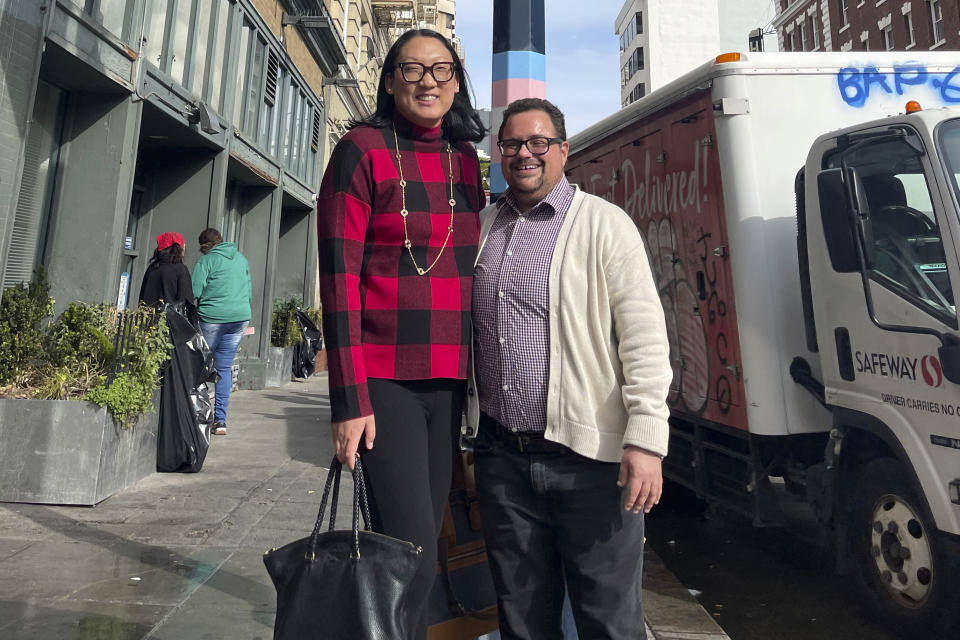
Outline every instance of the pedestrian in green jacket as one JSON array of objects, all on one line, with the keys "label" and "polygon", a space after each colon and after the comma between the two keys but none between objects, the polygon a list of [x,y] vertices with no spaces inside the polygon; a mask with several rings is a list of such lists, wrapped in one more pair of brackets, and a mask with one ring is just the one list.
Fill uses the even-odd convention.
[{"label": "pedestrian in green jacket", "polygon": [[217,229],[207,228],[199,235],[200,251],[204,254],[195,266],[192,277],[192,288],[197,301],[200,329],[214,356],[215,364],[220,376],[215,388],[214,431],[215,435],[226,435],[226,415],[232,383],[232,366],[240,341],[251,318],[252,286],[248,262],[233,242],[225,242]]}]

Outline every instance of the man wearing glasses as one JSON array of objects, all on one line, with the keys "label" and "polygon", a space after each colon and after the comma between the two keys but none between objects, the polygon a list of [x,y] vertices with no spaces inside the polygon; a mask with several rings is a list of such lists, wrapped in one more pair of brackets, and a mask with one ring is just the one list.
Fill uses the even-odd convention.
[{"label": "man wearing glasses", "polygon": [[668,440],[666,399],[672,375],[663,312],[640,235],[631,219],[619,208],[570,184],[563,174],[568,151],[563,114],[552,104],[542,99],[520,99],[506,108],[499,133],[502,171],[509,188],[498,201],[481,212],[481,247],[473,275],[474,379],[468,386],[468,423],[474,427],[477,486],[489,562],[498,594],[500,630],[503,640],[560,638],[564,589],[569,593],[580,639],[645,639],[640,587],[644,516],[659,500],[662,485],[661,464]]}]

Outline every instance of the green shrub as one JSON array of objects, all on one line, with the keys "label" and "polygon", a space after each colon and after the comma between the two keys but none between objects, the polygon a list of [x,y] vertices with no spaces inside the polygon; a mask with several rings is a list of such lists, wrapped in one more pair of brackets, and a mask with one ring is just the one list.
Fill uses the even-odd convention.
[{"label": "green shrub", "polygon": [[113,377],[102,380],[86,394],[86,399],[106,408],[123,428],[132,427],[138,418],[152,406],[154,395],[160,380],[160,371],[167,359],[171,346],[165,316],[161,313],[154,318],[154,309],[142,307],[127,316],[132,328],[127,348],[123,352],[115,354],[114,368],[118,367],[115,360],[120,359],[120,371]]},{"label": "green shrub", "polygon": [[[302,299],[295,296],[287,299],[279,299],[274,301],[271,328],[271,346],[278,347],[290,347],[295,345],[303,338],[295,315],[296,310],[302,306]],[[319,329],[320,328],[322,314],[320,309],[310,307],[301,309],[312,319]]]},{"label": "green shrub", "polygon": [[274,301],[271,326],[271,346],[278,347],[285,347],[292,346],[300,340],[300,332],[294,314],[296,309],[302,305],[302,299],[296,296],[286,299],[279,299]]},{"label": "green shrub", "polygon": [[49,363],[56,367],[71,369],[79,368],[81,364],[97,368],[103,368],[114,359],[112,337],[116,330],[111,321],[111,309],[104,305],[92,305],[74,302],[70,305],[55,322],[48,327],[44,342],[45,349]]},{"label": "green shrub", "polygon": [[41,322],[52,313],[54,301],[49,297],[49,285],[41,270],[30,284],[12,287],[4,291],[0,304],[0,395],[46,399],[84,398],[105,407],[122,426],[132,426],[140,415],[150,408],[159,382],[160,369],[167,360],[170,344],[165,317],[146,307],[128,312],[125,317],[132,331],[122,353],[115,353],[113,339],[117,335],[119,314],[110,306],[72,303],[62,315],[44,329]]},{"label": "green shrub", "polygon": [[43,358],[43,341],[44,335],[41,325],[43,319],[52,313],[54,301],[49,295],[49,284],[43,271],[38,269],[33,280],[28,284],[20,284],[4,290],[0,302],[0,385],[8,384],[26,371],[29,366]]}]

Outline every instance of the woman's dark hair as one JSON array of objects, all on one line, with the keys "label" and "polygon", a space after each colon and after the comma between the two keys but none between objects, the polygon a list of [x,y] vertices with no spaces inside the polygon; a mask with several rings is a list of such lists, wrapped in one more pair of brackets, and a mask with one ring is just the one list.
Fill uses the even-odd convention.
[{"label": "woman's dark hair", "polygon": [[183,263],[184,250],[177,242],[162,250],[155,249],[152,260],[154,262],[161,262],[175,264]]},{"label": "woman's dark hair", "polygon": [[206,254],[208,252],[215,246],[223,242],[223,239],[219,231],[215,228],[207,228],[202,231],[199,236],[200,249],[202,253]]},{"label": "woman's dark hair", "polygon": [[402,34],[391,47],[386,56],[379,80],[375,112],[370,116],[361,120],[350,120],[348,128],[364,125],[382,128],[390,126],[393,121],[395,110],[395,101],[393,96],[387,93],[385,79],[387,75],[394,72],[400,51],[405,44],[415,37],[430,37],[442,42],[450,54],[454,64],[456,76],[461,90],[455,94],[451,107],[443,119],[443,135],[453,143],[462,141],[479,142],[485,137],[486,130],[470,99],[472,89],[461,61],[455,49],[443,35],[430,29],[411,29]]}]

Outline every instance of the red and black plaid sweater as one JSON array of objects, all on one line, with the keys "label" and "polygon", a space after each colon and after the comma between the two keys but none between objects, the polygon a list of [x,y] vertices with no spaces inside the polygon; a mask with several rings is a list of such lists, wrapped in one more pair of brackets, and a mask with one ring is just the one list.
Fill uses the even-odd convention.
[{"label": "red and black plaid sweater", "polygon": [[[400,184],[392,129],[362,126],[350,130],[334,148],[323,179],[318,204],[319,270],[325,344],[327,348],[332,419],[336,422],[372,414],[367,378],[410,380],[438,378],[466,379],[469,354],[472,276],[479,235],[479,210],[486,204],[476,152],[466,141],[452,147],[455,207],[453,235],[436,266],[426,275],[419,276],[404,246]],[[414,256],[422,269],[431,265],[446,237],[450,220],[448,158],[440,127],[425,130],[399,118],[395,121],[406,183],[407,226]]]}]

